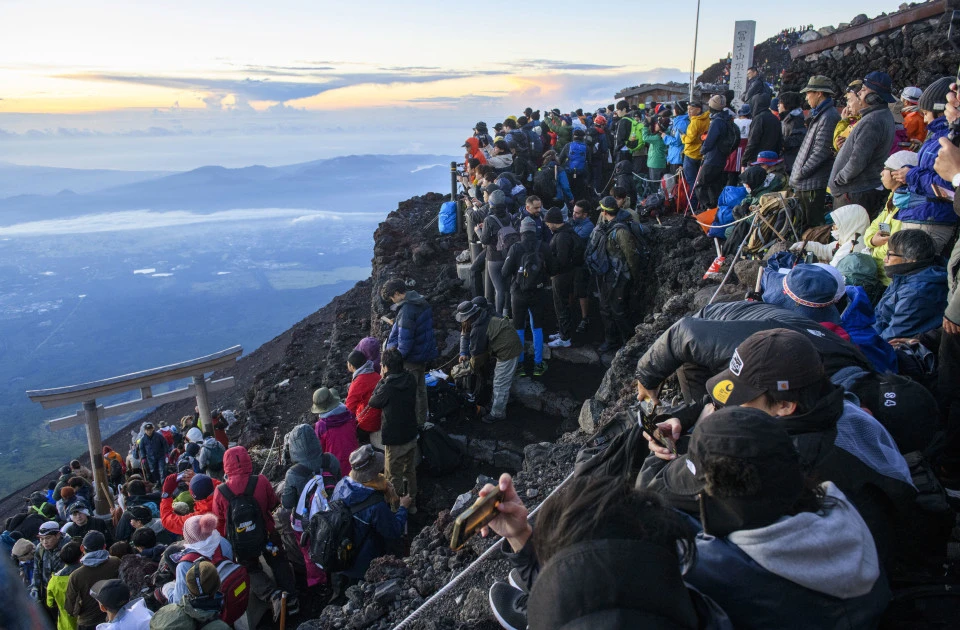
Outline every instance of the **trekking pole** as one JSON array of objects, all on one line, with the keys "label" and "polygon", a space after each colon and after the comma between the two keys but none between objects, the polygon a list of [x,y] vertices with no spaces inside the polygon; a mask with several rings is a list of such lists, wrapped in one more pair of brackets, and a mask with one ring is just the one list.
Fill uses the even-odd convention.
[{"label": "trekking pole", "polygon": [[751,236],[756,228],[757,218],[759,211],[754,213],[754,217],[751,226],[743,240],[740,244],[733,259],[730,263],[728,270],[721,282],[707,304],[708,305],[712,304],[729,278],[735,265],[738,261],[744,246]]},{"label": "trekking pole", "polygon": [[793,224],[794,220],[792,214],[789,209],[788,205],[784,196],[782,192],[777,192],[780,199],[787,217],[790,227],[795,239],[795,242],[801,240]]},{"label": "trekking pole", "polygon": [[279,623],[279,630],[285,630],[286,621],[287,605],[287,593],[282,591],[281,598],[281,605]]}]

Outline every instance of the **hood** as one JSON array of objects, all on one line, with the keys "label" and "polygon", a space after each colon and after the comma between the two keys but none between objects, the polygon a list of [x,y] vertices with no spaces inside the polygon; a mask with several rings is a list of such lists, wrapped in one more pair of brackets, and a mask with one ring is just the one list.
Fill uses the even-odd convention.
[{"label": "hood", "polygon": [[314,471],[322,470],[322,459],[323,451],[314,429],[310,424],[299,424],[290,432],[289,443],[289,451],[292,461],[306,466]]},{"label": "hood", "polygon": [[698,620],[692,601],[680,574],[677,557],[665,549],[645,541],[602,539],[572,545],[560,551],[543,566],[532,588],[528,602],[528,618],[536,621],[535,627],[572,629],[603,628],[697,628]]},{"label": "hood", "polygon": [[839,234],[839,241],[842,243],[847,243],[853,240],[855,235],[859,234],[861,240],[870,223],[869,215],[864,207],[856,204],[851,204],[834,210],[830,215]]},{"label": "hood", "polygon": [[334,409],[319,415],[319,421],[329,428],[341,426],[345,424],[351,420],[353,416],[343,403],[339,403]]},{"label": "hood", "polygon": [[223,456],[224,472],[232,480],[241,477],[245,477],[251,474],[253,470],[251,459],[246,449],[241,446],[236,446],[227,450]]},{"label": "hood", "polygon": [[[194,543],[186,544],[184,548],[185,551],[194,551],[207,558],[211,558],[224,541],[218,531],[214,530],[208,538]],[[230,555],[224,547],[223,552],[226,557]]]},{"label": "hood", "polygon": [[92,567],[99,566],[108,560],[110,556],[108,550],[105,549],[86,553],[81,559],[81,563],[85,566]]},{"label": "hood", "polygon": [[409,381],[416,381],[416,379],[411,372],[405,370],[399,373],[388,374],[380,380],[384,387],[395,389],[404,389],[415,385]]},{"label": "hood", "polygon": [[357,345],[354,350],[361,352],[366,358],[374,363],[374,370],[379,372],[380,368],[380,340],[374,337],[364,337]]},{"label": "hood", "polygon": [[751,110],[755,118],[761,112],[770,110],[771,98],[768,92],[765,91],[754,96],[750,102],[751,106]]},{"label": "hood", "polygon": [[526,232],[522,234],[521,233],[520,242],[527,251],[535,251],[540,241],[536,232]]},{"label": "hood", "polygon": [[331,496],[331,500],[343,500],[345,504],[350,505],[358,504],[367,499],[375,490],[356,481],[351,476],[345,476],[337,484]]},{"label": "hood", "polygon": [[834,429],[844,410],[844,390],[825,380],[817,405],[807,413],[779,418],[777,419],[792,437],[799,435],[826,431]]},{"label": "hood", "polygon": [[203,623],[208,622],[219,617],[219,610],[206,610],[195,607],[189,595],[184,595],[181,600],[180,604],[185,615],[191,619]]},{"label": "hood", "polygon": [[471,154],[478,152],[479,148],[479,139],[475,137],[471,137],[465,140],[466,147]]},{"label": "hood", "polygon": [[855,330],[867,328],[872,328],[876,321],[874,308],[870,302],[863,287],[855,286],[847,286],[845,291],[847,299],[847,306],[841,315],[841,326],[847,330]]},{"label": "hood", "polygon": [[811,590],[842,599],[848,599],[864,595],[871,591],[880,574],[879,563],[875,544],[867,525],[857,511],[835,485],[828,481],[822,485],[827,497],[822,510],[816,513],[806,512],[786,517],[766,527],[735,532],[727,538],[767,571]]},{"label": "hood", "polygon": [[393,306],[393,310],[398,310],[408,304],[425,305],[426,301],[417,291],[409,290],[405,294],[405,296],[403,300]]},{"label": "hood", "polygon": [[351,380],[353,380],[357,377],[366,374],[375,373],[374,364],[372,360],[368,360],[361,366],[355,370],[351,376]]},{"label": "hood", "polygon": [[694,116],[690,116],[690,120],[694,120],[701,121],[709,119],[710,115],[709,109],[705,109],[700,115]]}]

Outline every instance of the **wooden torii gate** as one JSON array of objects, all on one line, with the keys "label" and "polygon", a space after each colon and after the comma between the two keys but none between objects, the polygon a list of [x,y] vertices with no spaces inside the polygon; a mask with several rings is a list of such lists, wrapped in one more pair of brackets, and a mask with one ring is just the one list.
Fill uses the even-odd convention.
[{"label": "wooden torii gate", "polygon": [[[82,384],[49,389],[26,391],[27,396],[46,410],[81,403],[83,408],[75,414],[49,421],[50,430],[57,431],[85,424],[96,494],[96,512],[103,515],[110,510],[104,493],[107,486],[102,451],[102,444],[99,420],[154,407],[170,402],[195,397],[204,431],[212,433],[213,429],[209,406],[208,394],[234,387],[234,377],[229,377],[213,381],[204,378],[206,373],[232,366],[242,353],[242,347],[238,345],[213,354],[178,363]],[[140,399],[108,406],[98,405],[96,400],[139,389]],[[192,377],[192,384],[183,388],[154,395],[151,387],[187,377]]]}]

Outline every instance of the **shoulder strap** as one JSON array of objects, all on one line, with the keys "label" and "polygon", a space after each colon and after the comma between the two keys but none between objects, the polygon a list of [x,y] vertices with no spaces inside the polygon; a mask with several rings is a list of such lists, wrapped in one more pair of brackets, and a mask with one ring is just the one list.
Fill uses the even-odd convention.
[{"label": "shoulder strap", "polygon": [[248,478],[248,481],[245,489],[243,493],[244,496],[253,496],[257,485],[259,480],[259,475],[255,475],[251,474]]},{"label": "shoulder strap", "polygon": [[236,494],[228,487],[227,483],[223,483],[217,486],[217,488],[223,495],[225,499],[229,502],[236,498]]},{"label": "shoulder strap", "polygon": [[385,499],[383,492],[375,491],[366,499],[360,503],[350,507],[349,509],[352,516],[369,507]]},{"label": "shoulder strap", "polygon": [[498,223],[499,227],[503,229],[504,225],[495,214],[490,214],[489,216]]}]

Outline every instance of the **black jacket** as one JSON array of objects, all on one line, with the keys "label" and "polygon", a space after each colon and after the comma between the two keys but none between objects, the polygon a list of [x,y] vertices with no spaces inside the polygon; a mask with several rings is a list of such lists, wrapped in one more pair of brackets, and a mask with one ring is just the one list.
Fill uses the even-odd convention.
[{"label": "black jacket", "polygon": [[742,156],[742,164],[747,165],[756,160],[761,151],[773,151],[780,154],[782,150],[782,132],[781,123],[770,110],[770,98],[768,93],[763,93],[754,97],[751,103],[753,114],[749,130],[748,140]]},{"label": "black jacket", "polygon": [[584,246],[582,240],[573,229],[571,225],[565,223],[554,233],[549,245],[550,258],[549,256],[549,272],[551,276],[570,273],[577,267],[582,266]]},{"label": "black jacket", "polygon": [[112,524],[108,527],[106,523],[102,520],[93,516],[89,516],[86,525],[81,527],[74,523],[70,523],[64,530],[65,536],[72,539],[77,542],[82,542],[83,537],[90,531],[100,531],[104,536],[108,548],[114,542]]},{"label": "black jacket", "polygon": [[537,250],[543,255],[545,264],[542,268],[540,282],[548,281],[547,273],[550,263],[549,247],[542,243],[534,232],[528,232],[521,235],[521,240],[510,248],[500,273],[504,279],[510,281],[511,292],[524,293],[520,287],[517,272],[519,271],[524,254]]},{"label": "black jacket", "polygon": [[35,508],[30,506],[27,512],[17,514],[7,520],[4,529],[7,531],[19,531],[27,540],[36,540],[41,525],[49,519],[37,512]]},{"label": "black jacket", "polygon": [[783,144],[783,152],[782,156],[785,161],[784,165],[787,173],[790,173],[806,134],[806,129],[805,120],[802,112],[796,115],[789,112],[782,116],[781,121],[781,125]]},{"label": "black jacket", "polygon": [[495,211],[487,215],[483,220],[480,238],[480,242],[485,248],[486,260],[492,262],[500,262],[504,260],[506,252],[502,252],[497,249],[498,237],[499,231],[501,227],[512,225],[510,216],[505,209],[499,209],[499,212]]},{"label": "black jacket", "polygon": [[633,125],[629,118],[626,117],[618,119],[616,126],[616,131],[613,144],[612,142],[614,161],[616,162],[620,151],[626,144],[631,134]]},{"label": "black jacket", "polygon": [[[748,81],[746,88],[741,100],[746,103],[750,103],[754,97],[765,93],[769,99],[770,89],[766,84],[762,76],[758,74],[756,77]],[[753,110],[755,114],[757,110]]]},{"label": "black jacket", "polygon": [[396,446],[408,443],[417,438],[418,426],[416,412],[416,396],[417,382],[413,374],[405,370],[395,374],[391,373],[382,378],[375,388],[368,403],[369,407],[382,410],[382,440],[385,445]]}]

